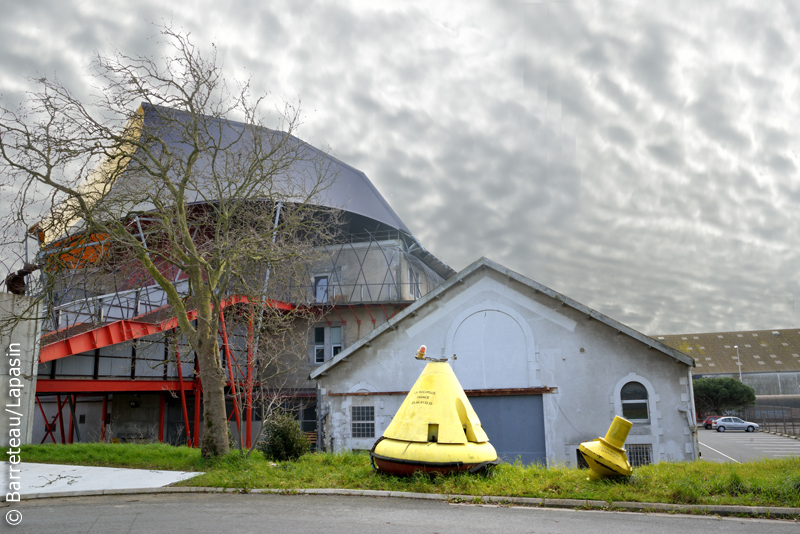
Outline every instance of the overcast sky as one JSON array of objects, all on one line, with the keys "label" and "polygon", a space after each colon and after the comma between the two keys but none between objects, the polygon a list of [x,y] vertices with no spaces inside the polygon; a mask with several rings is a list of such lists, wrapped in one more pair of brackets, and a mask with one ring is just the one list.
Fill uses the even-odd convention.
[{"label": "overcast sky", "polygon": [[483,255],[648,334],[660,334],[799,327],[800,305],[800,127],[800,55],[800,6],[799,2],[595,1],[557,2],[469,1],[451,2],[155,1],[6,1],[0,21],[0,100],[11,104],[30,86],[23,76],[57,76],[78,94],[89,94],[89,65],[94,51],[163,56],[153,23],[168,21],[190,33],[201,50],[217,44],[230,77],[253,76],[254,86],[270,90],[275,101],[301,99],[306,118],[300,136],[365,172],[424,246],[458,271]]}]

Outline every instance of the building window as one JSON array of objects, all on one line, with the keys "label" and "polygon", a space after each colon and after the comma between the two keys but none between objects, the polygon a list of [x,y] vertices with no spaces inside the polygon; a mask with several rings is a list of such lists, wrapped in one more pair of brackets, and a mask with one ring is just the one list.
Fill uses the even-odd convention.
[{"label": "building window", "polygon": [[620,393],[622,406],[622,416],[626,419],[634,423],[645,423],[649,422],[648,392],[645,386],[638,382],[629,382],[623,386]]},{"label": "building window", "polygon": [[319,364],[323,363],[341,352],[343,347],[342,338],[342,326],[330,326],[328,327],[315,327],[313,334],[313,359],[314,363]]},{"label": "building window", "polygon": [[374,438],[375,434],[374,410],[374,406],[351,406],[352,436],[354,438]]},{"label": "building window", "polygon": [[342,349],[342,329],[339,325],[335,327],[330,327],[331,358],[340,353]]},{"label": "building window", "polygon": [[315,363],[319,364],[324,363],[325,359],[325,327],[315,327],[314,330],[314,345]]},{"label": "building window", "polygon": [[316,302],[323,303],[328,302],[328,276],[316,276],[314,283],[314,295]]},{"label": "building window", "polygon": [[625,447],[629,461],[632,467],[638,467],[651,464],[652,462],[652,444],[629,444]]}]

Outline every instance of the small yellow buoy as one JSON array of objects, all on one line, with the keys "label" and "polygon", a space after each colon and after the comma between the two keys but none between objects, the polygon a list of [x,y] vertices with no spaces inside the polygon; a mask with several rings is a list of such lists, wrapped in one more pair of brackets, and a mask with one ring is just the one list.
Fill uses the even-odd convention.
[{"label": "small yellow buoy", "polygon": [[624,447],[624,443],[632,426],[631,422],[616,415],[605,437],[601,437],[590,442],[581,443],[579,449],[590,468],[589,479],[596,479],[612,476],[631,476],[632,468],[628,461]]}]

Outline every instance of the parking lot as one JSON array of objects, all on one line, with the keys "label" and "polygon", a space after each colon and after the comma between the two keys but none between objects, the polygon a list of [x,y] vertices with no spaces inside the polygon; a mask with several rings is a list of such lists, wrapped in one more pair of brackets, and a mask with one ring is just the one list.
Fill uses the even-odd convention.
[{"label": "parking lot", "polygon": [[706,430],[701,427],[697,430],[700,446],[701,460],[721,462],[745,462],[765,458],[782,458],[790,456],[800,456],[800,440],[793,439],[761,432],[749,433],[743,431],[719,433],[713,430]]}]

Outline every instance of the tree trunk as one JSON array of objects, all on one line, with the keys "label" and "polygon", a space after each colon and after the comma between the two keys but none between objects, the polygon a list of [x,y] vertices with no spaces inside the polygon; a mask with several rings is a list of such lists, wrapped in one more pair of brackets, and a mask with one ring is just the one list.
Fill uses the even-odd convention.
[{"label": "tree trunk", "polygon": [[226,377],[221,363],[218,340],[210,304],[206,301],[206,305],[198,306],[197,339],[197,345],[195,349],[197,356],[201,382],[203,389],[203,399],[204,419],[201,452],[203,457],[208,458],[223,455],[229,452],[227,417],[225,401],[225,393]]}]

